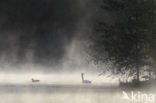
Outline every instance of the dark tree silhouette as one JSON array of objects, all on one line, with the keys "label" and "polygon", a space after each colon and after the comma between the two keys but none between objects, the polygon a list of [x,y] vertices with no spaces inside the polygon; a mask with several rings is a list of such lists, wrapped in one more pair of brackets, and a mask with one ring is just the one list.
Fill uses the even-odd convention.
[{"label": "dark tree silhouette", "polygon": [[151,12],[153,8],[151,7],[152,3],[152,0],[103,0],[102,9],[103,7],[103,13],[105,13],[105,15],[109,15],[110,18],[108,23],[108,20],[101,20],[97,22],[99,23],[95,26],[97,34],[91,36],[93,43],[91,46],[92,51],[93,49],[93,56],[96,61],[110,62],[113,64],[112,73],[119,74],[127,74],[130,76],[134,76],[137,81],[139,81],[140,75],[140,70],[143,66],[148,65],[150,65],[149,60],[151,58],[150,53],[150,45],[149,47],[150,42],[148,38],[151,38],[152,35],[150,34],[152,25],[152,21],[151,16],[152,18],[153,13]]}]

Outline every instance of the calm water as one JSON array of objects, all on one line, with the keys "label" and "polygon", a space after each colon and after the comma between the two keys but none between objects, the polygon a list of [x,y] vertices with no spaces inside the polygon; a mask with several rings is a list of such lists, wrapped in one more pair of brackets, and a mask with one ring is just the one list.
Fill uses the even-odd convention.
[{"label": "calm water", "polygon": [[28,85],[16,85],[4,84],[6,85],[1,85],[0,90],[0,103],[115,103],[118,98],[120,98],[120,93],[119,95],[118,91],[116,87],[109,88],[111,87],[94,86],[86,85],[40,85],[36,84]]},{"label": "calm water", "polygon": [[[132,103],[132,102],[125,100],[123,100],[121,99],[122,95],[122,90],[115,86],[89,85],[62,85],[50,84],[46,85],[42,84],[33,84],[25,85],[5,84],[1,84],[0,87],[0,103]],[[139,103],[156,103],[154,102],[136,102]],[[152,92],[150,91],[145,91],[148,92]]]},{"label": "calm water", "polygon": [[[121,91],[124,91],[119,88],[117,83],[111,79],[106,78],[104,77],[100,77],[96,76],[86,75],[85,78],[92,81],[92,84],[88,85],[81,84],[81,80],[80,75],[74,75],[76,74],[70,75],[69,74],[59,75],[55,74],[51,75],[31,74],[22,75],[10,74],[1,74],[0,77],[0,103],[133,103],[130,101],[121,99],[123,95]],[[138,90],[144,93],[152,93],[156,95],[156,93],[154,89],[152,89],[148,88],[147,90],[141,89],[143,90]],[[33,78],[38,79],[41,81],[38,83],[32,83],[31,80]],[[135,102],[138,103],[156,103],[154,102]]]}]

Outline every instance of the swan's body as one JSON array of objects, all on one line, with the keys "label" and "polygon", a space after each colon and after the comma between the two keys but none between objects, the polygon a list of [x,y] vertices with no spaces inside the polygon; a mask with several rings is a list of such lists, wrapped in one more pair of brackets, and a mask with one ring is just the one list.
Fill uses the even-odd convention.
[{"label": "swan's body", "polygon": [[40,82],[40,80],[36,80],[32,78],[32,82]]},{"label": "swan's body", "polygon": [[82,79],[82,83],[86,84],[90,84],[92,82],[88,80],[84,80],[84,73],[81,74]]},{"label": "swan's body", "polygon": [[87,80],[83,80],[82,83],[91,83],[91,81]]}]

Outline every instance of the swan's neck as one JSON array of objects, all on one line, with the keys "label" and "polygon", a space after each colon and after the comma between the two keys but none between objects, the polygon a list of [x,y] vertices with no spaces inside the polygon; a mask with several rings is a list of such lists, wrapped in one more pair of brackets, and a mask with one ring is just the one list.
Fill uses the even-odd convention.
[{"label": "swan's neck", "polygon": [[82,79],[82,81],[84,81],[84,77],[82,73],[81,75]]}]

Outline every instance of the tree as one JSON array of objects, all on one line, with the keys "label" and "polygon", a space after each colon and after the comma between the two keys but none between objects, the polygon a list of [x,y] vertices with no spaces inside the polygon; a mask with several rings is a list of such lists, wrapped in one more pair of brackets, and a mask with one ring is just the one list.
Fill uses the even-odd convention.
[{"label": "tree", "polygon": [[155,66],[156,58],[156,53],[155,55],[156,51],[156,31],[155,26],[156,28],[156,22],[154,18],[155,18],[155,12],[156,8],[155,4],[155,0],[152,0],[152,5],[151,6],[152,8],[151,13],[152,11],[151,20],[152,26],[150,31],[150,35],[151,35],[149,38],[150,43],[149,41],[150,49],[151,63],[151,65],[152,71],[155,76],[155,80],[156,78],[156,68],[155,70],[156,64]]},{"label": "tree", "polygon": [[117,74],[129,74],[127,75],[136,77],[137,81],[139,81],[141,67],[146,66],[144,65],[149,65],[148,59],[150,58],[149,42],[148,38],[152,35],[147,34],[152,31],[151,30],[151,21],[152,11],[151,13],[152,7],[151,9],[152,0],[103,0],[103,4],[102,8],[111,18],[110,22],[103,21],[99,21],[95,28],[96,28],[97,35],[92,35],[92,38],[93,42],[91,46],[92,49],[94,53],[95,60],[100,61],[107,62],[111,62],[113,66],[112,71],[112,73]]}]

